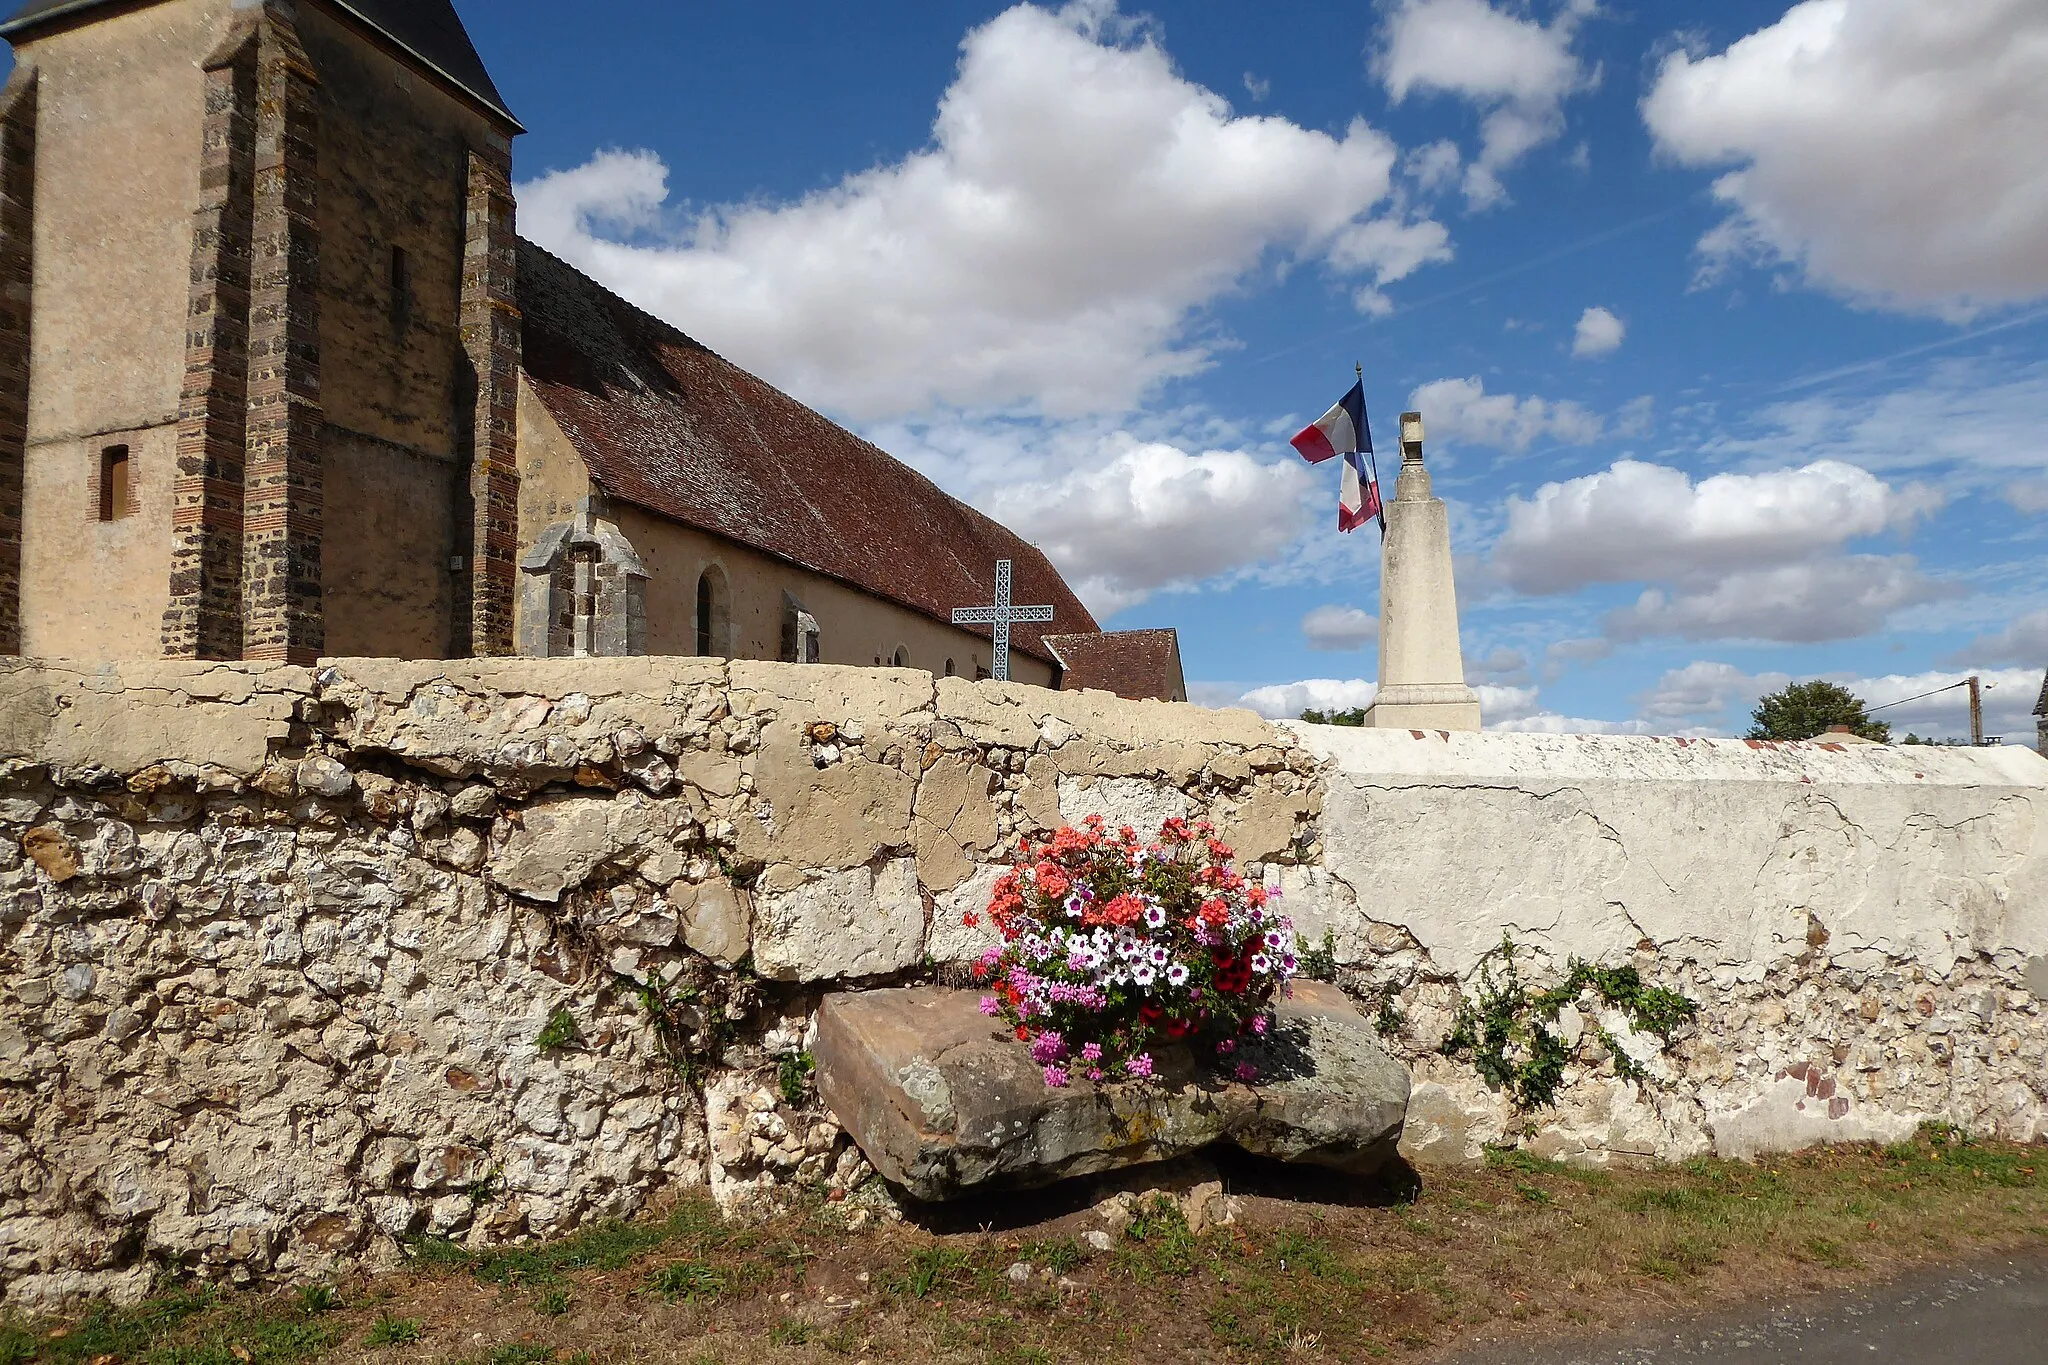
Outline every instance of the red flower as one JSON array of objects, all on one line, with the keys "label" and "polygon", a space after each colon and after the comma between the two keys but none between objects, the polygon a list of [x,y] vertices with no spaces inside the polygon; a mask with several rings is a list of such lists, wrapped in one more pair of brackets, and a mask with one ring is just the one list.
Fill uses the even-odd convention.
[{"label": "red flower", "polygon": [[1147,1003],[1140,1006],[1140,1017],[1148,1024],[1156,1024],[1163,1015],[1163,1009],[1153,1004]]},{"label": "red flower", "polygon": [[1015,1028],[1014,1033],[1016,1041],[1021,1042],[1029,1042],[1031,1038],[1031,1034],[1028,1027],[1020,1024]]},{"label": "red flower", "polygon": [[980,924],[980,916],[969,909],[962,917],[963,926],[967,928],[977,928]]},{"label": "red flower", "polygon": [[1121,927],[1132,925],[1140,919],[1144,912],[1144,902],[1137,897],[1129,894],[1117,896],[1104,907],[1103,916],[1111,924]]},{"label": "red flower", "polygon": [[1169,1020],[1166,1026],[1166,1031],[1169,1038],[1177,1041],[1185,1038],[1190,1031],[1190,1025],[1184,1021],[1177,1019]]}]

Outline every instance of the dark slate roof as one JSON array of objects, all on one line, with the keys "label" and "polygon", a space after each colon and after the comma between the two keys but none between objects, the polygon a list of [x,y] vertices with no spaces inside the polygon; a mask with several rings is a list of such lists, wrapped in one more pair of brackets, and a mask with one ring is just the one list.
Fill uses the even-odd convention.
[{"label": "dark slate roof", "polygon": [[[450,0],[328,0],[384,36],[422,64],[516,126],[518,122],[506,106]],[[94,9],[115,0],[28,0],[0,29],[0,36],[10,40],[37,25]]]},{"label": "dark slate roof", "polygon": [[2035,709],[2034,714],[2042,716],[2048,716],[2048,677],[2044,677],[2044,682],[2040,698]]},{"label": "dark slate roof", "polygon": [[1171,628],[1122,632],[1047,636],[1046,641],[1063,666],[1059,685],[1062,691],[1098,690],[1135,700],[1185,701],[1187,695],[1177,632]]},{"label": "dark slate roof", "polygon": [[1013,648],[1051,666],[1058,663],[1042,639],[1049,632],[1095,632],[1097,623],[1040,551],[892,457],[610,292],[548,252],[522,239],[518,266],[526,378],[607,495],[683,524],[713,533],[949,624],[952,608],[992,602],[996,560],[1014,561],[1016,602],[1054,606],[1052,624],[1013,626]]}]

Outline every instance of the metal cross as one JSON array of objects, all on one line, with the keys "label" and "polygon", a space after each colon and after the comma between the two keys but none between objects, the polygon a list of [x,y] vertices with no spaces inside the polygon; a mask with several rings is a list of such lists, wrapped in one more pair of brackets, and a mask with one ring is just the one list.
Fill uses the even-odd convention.
[{"label": "metal cross", "polygon": [[994,662],[991,676],[998,681],[1009,681],[1011,626],[1014,622],[1048,623],[1054,620],[1054,608],[1050,606],[1012,606],[1013,564],[1011,560],[999,560],[996,567],[996,592],[994,606],[955,609],[951,618],[955,625],[993,624]]}]

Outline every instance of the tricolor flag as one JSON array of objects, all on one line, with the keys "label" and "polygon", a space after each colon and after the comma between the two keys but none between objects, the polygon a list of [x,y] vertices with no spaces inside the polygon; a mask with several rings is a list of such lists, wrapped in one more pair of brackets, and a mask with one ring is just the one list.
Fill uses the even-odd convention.
[{"label": "tricolor flag", "polygon": [[1377,479],[1370,476],[1365,465],[1369,452],[1346,454],[1339,510],[1339,532],[1351,532],[1370,521],[1384,517]]},{"label": "tricolor flag", "polygon": [[1351,532],[1377,518],[1385,531],[1384,515],[1375,468],[1362,377],[1349,393],[1323,417],[1297,435],[1291,443],[1310,464],[1321,463],[1340,454],[1346,456],[1339,505],[1339,531]]},{"label": "tricolor flag", "polygon": [[1351,391],[1323,417],[1293,438],[1291,443],[1310,464],[1320,463],[1341,454],[1349,454],[1371,449],[1365,405],[1362,377]]}]

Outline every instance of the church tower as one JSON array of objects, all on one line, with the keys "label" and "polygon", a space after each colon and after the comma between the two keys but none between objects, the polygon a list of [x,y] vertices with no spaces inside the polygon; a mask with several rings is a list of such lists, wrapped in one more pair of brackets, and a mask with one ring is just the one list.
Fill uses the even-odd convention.
[{"label": "church tower", "polygon": [[0,30],[15,48],[16,69],[0,96],[0,652],[59,657],[290,660],[357,654],[428,658],[512,652],[517,563],[516,415],[520,360],[510,146],[519,129],[448,0],[29,0]]}]

